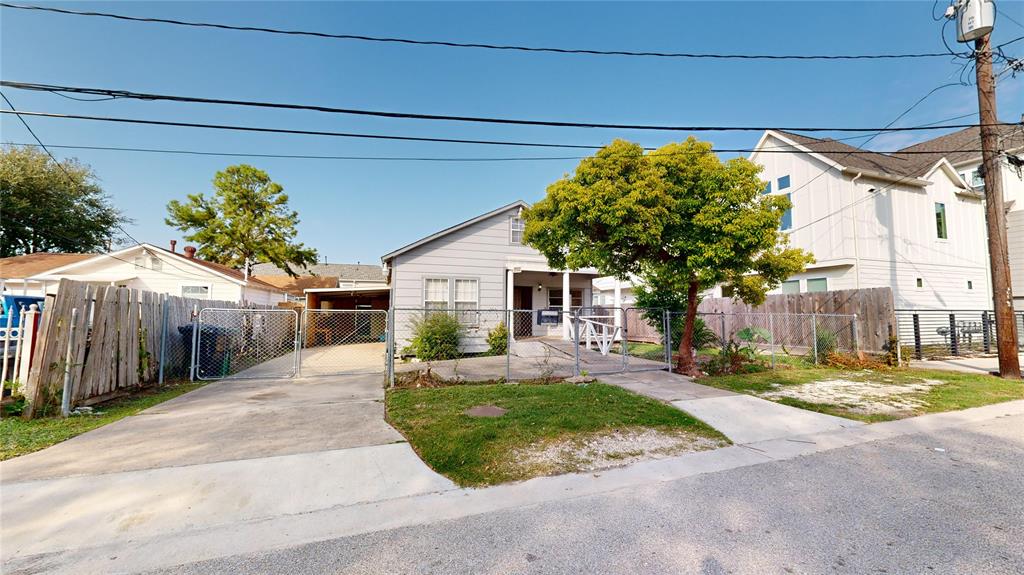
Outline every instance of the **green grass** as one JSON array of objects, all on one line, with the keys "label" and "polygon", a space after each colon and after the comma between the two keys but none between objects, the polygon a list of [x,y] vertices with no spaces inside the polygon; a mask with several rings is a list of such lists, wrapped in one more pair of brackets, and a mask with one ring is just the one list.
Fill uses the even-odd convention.
[{"label": "green grass", "polygon": [[107,403],[94,406],[94,415],[74,415],[65,419],[57,417],[40,418],[26,421],[17,416],[5,416],[0,423],[0,461],[40,450],[102,426],[106,425],[203,386],[203,383],[183,383],[144,390],[131,396],[115,399]]},{"label": "green grass", "polygon": [[906,394],[923,401],[924,406],[912,412],[888,413],[865,413],[835,404],[813,403],[792,398],[780,398],[777,402],[800,408],[868,422],[884,421],[922,414],[959,410],[1024,398],[1024,382],[1006,380],[985,374],[973,374],[949,371],[902,368],[877,370],[856,370],[825,367],[820,368],[805,367],[792,369],[781,369],[748,374],[705,377],[698,379],[701,384],[753,395],[776,390],[776,386],[789,386],[834,379],[882,382],[888,384],[912,384],[926,379],[944,382],[924,392]]},{"label": "green grass", "polygon": [[[626,428],[652,428],[668,432],[678,431],[726,441],[719,433],[700,421],[670,406],[610,385],[596,383],[583,386],[564,384],[536,385],[463,385],[435,388],[392,389],[386,395],[387,420],[404,435],[423,460],[433,469],[463,486],[480,486],[529,478],[536,473],[516,463],[512,454],[514,450],[552,440],[568,439],[590,433]],[[462,412],[476,405],[495,405],[509,410],[505,415],[495,418],[472,418]]]}]

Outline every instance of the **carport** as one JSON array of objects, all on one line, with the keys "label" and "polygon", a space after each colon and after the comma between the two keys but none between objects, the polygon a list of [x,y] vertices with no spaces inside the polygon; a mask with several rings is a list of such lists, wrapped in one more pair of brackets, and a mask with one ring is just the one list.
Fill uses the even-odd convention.
[{"label": "carport", "polygon": [[384,371],[387,329],[387,312],[390,300],[389,288],[385,286],[356,286],[354,287],[312,288],[305,290],[306,308],[302,316],[302,345],[300,361],[300,373],[305,376],[345,373],[371,373]]}]

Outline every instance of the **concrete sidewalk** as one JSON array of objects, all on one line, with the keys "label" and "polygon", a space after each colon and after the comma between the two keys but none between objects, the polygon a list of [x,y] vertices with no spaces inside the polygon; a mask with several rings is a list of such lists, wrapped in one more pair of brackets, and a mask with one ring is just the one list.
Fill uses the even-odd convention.
[{"label": "concrete sidewalk", "polygon": [[863,426],[863,423],[839,417],[807,411],[748,395],[735,393],[698,384],[688,377],[666,371],[646,371],[600,376],[599,381],[619,386],[639,394],[667,402],[712,426],[737,444],[742,444]]}]

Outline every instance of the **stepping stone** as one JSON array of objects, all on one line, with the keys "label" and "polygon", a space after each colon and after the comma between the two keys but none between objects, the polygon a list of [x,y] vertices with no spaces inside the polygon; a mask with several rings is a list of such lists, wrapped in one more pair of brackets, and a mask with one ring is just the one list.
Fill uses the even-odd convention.
[{"label": "stepping stone", "polygon": [[470,417],[489,417],[491,418],[503,416],[508,411],[505,409],[497,406],[489,405],[480,405],[469,408],[463,412]]}]

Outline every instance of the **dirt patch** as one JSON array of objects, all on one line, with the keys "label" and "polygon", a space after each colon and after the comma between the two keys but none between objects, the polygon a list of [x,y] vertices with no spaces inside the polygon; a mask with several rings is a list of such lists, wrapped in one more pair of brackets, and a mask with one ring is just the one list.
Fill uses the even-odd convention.
[{"label": "dirt patch", "polygon": [[777,386],[776,390],[758,394],[761,398],[770,399],[790,398],[811,403],[837,405],[854,412],[866,414],[897,414],[917,411],[926,406],[923,396],[933,387],[945,383],[937,380],[923,379],[914,383],[897,383],[870,381],[857,381],[846,379],[833,379],[788,386]]},{"label": "dirt patch", "polygon": [[470,408],[464,411],[464,414],[473,417],[485,417],[490,418],[503,416],[508,411],[505,409],[497,406],[489,405],[479,405]]},{"label": "dirt patch", "polygon": [[648,428],[634,428],[584,434],[533,445],[514,451],[511,459],[516,466],[529,471],[528,475],[552,475],[564,473],[601,470],[626,465],[645,460],[660,459],[685,453],[707,450],[725,446],[727,442],[711,439],[682,431],[665,431]]}]

